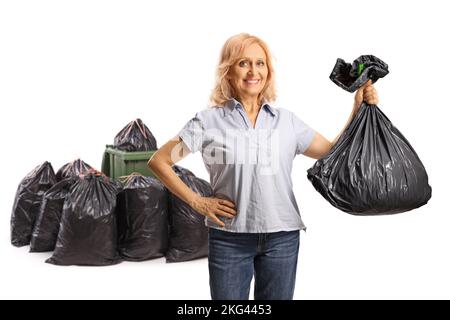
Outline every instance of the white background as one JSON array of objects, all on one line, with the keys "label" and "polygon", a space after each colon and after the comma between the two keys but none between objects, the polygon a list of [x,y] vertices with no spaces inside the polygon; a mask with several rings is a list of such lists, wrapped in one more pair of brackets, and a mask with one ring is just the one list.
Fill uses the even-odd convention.
[{"label": "white background", "polygon": [[[376,83],[380,99],[380,107],[413,145],[427,169],[434,194],[428,205],[410,212],[386,217],[355,217],[339,211],[327,203],[314,189],[306,177],[306,171],[315,161],[302,156],[296,158],[293,171],[294,189],[307,230],[302,233],[295,299],[450,299],[450,220],[448,206],[448,90],[449,58],[448,32],[450,28],[445,1],[375,1],[320,1],[300,3],[296,1],[89,1],[2,1],[0,5],[0,135],[1,139],[0,228],[0,298],[175,299],[209,299],[207,259],[168,265],[164,259],[138,263],[124,263],[110,267],[57,267],[43,262],[51,254],[30,254],[27,247],[18,249],[10,245],[9,230],[10,215],[17,186],[22,178],[36,166],[48,159],[55,169],[78,157],[100,169],[104,145],[111,143],[117,132],[131,120],[140,117],[152,131],[160,146],[175,135],[196,112],[207,107],[220,49],[228,37],[241,32],[255,34],[267,42],[274,55],[279,98],[276,105],[293,111],[303,120],[330,140],[340,132],[351,111],[353,96],[332,83],[328,77],[338,56],[350,62],[362,54],[374,54],[390,65],[390,74]],[[201,177],[210,180],[198,152],[179,163]]]}]

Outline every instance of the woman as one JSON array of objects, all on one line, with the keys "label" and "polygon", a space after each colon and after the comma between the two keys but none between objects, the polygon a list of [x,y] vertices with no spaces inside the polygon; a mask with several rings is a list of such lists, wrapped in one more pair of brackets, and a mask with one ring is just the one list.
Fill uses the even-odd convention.
[{"label": "woman", "polygon": [[[327,154],[338,139],[340,134],[331,142],[313,130],[288,110],[273,107],[270,103],[275,100],[274,73],[270,52],[263,40],[248,34],[238,34],[227,40],[222,49],[217,72],[217,81],[211,97],[214,107],[200,112],[186,124],[174,140],[168,142],[157,151],[149,161],[149,166],[172,193],[176,195],[205,217],[206,224],[209,228],[209,263],[211,299],[248,299],[251,280],[255,276],[254,299],[293,299],[299,244],[299,231],[304,228],[292,189],[291,170],[294,157],[299,153],[317,160]],[[172,170],[172,165],[190,153],[202,150],[202,156],[210,176],[214,197],[202,197],[191,190]],[[363,100],[371,104],[378,104],[377,94],[370,82],[356,93],[354,106],[345,128],[354,117]]]}]

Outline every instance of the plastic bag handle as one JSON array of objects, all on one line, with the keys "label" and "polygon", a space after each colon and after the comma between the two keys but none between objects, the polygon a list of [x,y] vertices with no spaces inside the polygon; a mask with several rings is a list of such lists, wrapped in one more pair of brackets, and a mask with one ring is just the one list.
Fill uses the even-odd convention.
[{"label": "plastic bag handle", "polygon": [[104,174],[104,173],[93,168],[90,169],[84,173],[79,174],[79,178],[80,176],[83,180],[86,176],[91,175],[95,175],[96,177],[100,177],[100,176],[104,178],[108,181],[109,181],[109,177]]},{"label": "plastic bag handle", "polygon": [[137,119],[133,122],[135,122],[138,128],[142,134],[147,140],[148,138],[148,137],[143,127],[142,128],[138,120],[140,119]]},{"label": "plastic bag handle", "polygon": [[134,172],[130,174],[125,176],[120,176],[119,179],[122,183],[127,184],[133,177],[140,176],[144,176],[140,173],[138,172]]}]

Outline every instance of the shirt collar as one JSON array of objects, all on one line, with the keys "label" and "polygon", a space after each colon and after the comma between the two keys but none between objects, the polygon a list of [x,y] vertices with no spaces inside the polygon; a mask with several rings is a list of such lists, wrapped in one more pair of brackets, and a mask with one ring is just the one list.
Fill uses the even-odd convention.
[{"label": "shirt collar", "polygon": [[[233,112],[236,108],[240,108],[243,109],[243,108],[240,102],[234,98],[232,98],[226,102],[223,108],[224,110],[224,116],[226,116]],[[262,105],[262,109],[267,111],[268,112],[273,116],[277,116],[274,108],[268,103],[266,99],[263,99]]]}]

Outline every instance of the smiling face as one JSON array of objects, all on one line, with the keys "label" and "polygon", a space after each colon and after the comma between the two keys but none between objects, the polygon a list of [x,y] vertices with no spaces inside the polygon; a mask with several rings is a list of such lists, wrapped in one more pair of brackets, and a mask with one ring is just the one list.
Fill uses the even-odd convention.
[{"label": "smiling face", "polygon": [[228,78],[238,97],[243,98],[257,98],[264,88],[268,77],[268,70],[265,52],[259,44],[255,43],[245,48],[241,57],[237,61],[230,69],[228,76]]}]

